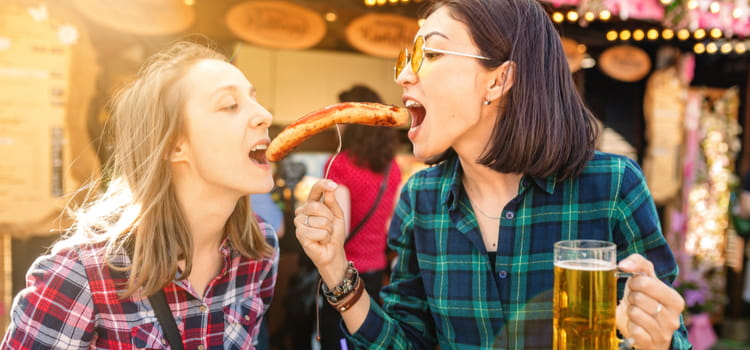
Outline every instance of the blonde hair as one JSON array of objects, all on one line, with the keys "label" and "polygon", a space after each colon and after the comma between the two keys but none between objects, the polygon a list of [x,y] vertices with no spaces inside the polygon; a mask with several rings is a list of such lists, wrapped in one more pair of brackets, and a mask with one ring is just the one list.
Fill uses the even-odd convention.
[{"label": "blonde hair", "polygon": [[[192,241],[188,226],[176,198],[168,158],[176,140],[184,131],[182,109],[185,103],[185,93],[177,83],[194,64],[202,60],[211,59],[226,61],[226,57],[206,46],[186,41],[182,41],[151,57],[138,73],[135,79],[115,95],[110,123],[114,147],[113,154],[109,162],[110,180],[104,193],[97,195],[92,194],[103,179],[89,187],[89,200],[87,205],[76,211],[71,236],[56,244],[53,250],[77,244],[94,243],[106,243],[105,258],[111,268],[131,271],[123,297],[134,295],[140,288],[145,295],[151,295],[172,280],[177,273],[177,261],[183,259],[187,262],[181,278],[189,276],[192,266]],[[248,196],[243,196],[237,203],[226,224],[225,230],[232,247],[246,257],[257,258],[270,255],[273,249],[267,242],[250,207]],[[128,267],[114,266],[111,259],[121,249],[128,249],[131,253],[132,266]]]}]

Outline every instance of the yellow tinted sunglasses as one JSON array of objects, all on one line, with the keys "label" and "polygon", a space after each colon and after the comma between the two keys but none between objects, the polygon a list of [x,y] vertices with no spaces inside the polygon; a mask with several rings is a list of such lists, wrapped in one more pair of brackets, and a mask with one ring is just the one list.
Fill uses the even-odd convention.
[{"label": "yellow tinted sunglasses", "polygon": [[425,46],[425,38],[421,35],[416,37],[411,54],[407,48],[401,49],[397,58],[394,68],[394,80],[396,80],[405,67],[407,62],[411,61],[411,69],[416,74],[420,70],[425,53],[439,53],[486,60],[490,60],[490,58],[482,56],[451,51],[432,48]]}]

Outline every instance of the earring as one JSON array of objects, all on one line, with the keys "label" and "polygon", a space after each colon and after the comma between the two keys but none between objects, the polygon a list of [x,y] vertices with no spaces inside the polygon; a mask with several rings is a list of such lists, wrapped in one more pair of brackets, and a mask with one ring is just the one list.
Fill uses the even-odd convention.
[{"label": "earring", "polygon": [[484,105],[490,105],[491,103],[491,101],[489,100],[485,100],[484,103]]}]

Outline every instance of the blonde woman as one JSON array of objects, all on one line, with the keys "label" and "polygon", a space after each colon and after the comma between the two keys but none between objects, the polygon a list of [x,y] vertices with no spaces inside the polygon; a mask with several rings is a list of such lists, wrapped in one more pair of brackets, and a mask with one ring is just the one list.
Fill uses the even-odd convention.
[{"label": "blonde woman", "polygon": [[276,280],[278,253],[277,239],[271,227],[258,222],[249,205],[248,194],[268,192],[273,186],[272,173],[264,154],[269,138],[270,113],[257,102],[253,86],[238,69],[227,62],[225,57],[202,45],[182,41],[151,58],[133,81],[115,97],[112,115],[114,146],[110,180],[105,191],[76,213],[76,221],[66,237],[54,245],[50,253],[37,259],[28,272],[27,285],[14,300],[11,323],[0,349],[107,349],[166,348],[165,328],[157,319],[148,296],[162,290],[185,349],[246,349],[254,347],[261,320],[270,303]]}]

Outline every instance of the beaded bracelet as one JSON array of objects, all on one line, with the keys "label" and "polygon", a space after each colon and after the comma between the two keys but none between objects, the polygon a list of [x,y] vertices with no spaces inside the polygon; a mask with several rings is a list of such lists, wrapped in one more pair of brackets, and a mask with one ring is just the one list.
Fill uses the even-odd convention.
[{"label": "beaded bracelet", "polygon": [[339,301],[334,303],[329,300],[329,304],[333,307],[340,312],[344,312],[351,308],[360,298],[362,296],[364,289],[364,284],[361,278],[356,280],[353,291],[342,299],[339,299]]},{"label": "beaded bracelet", "polygon": [[330,303],[336,303],[347,296],[354,290],[356,283],[359,278],[358,274],[358,270],[354,267],[353,262],[349,261],[346,273],[344,278],[340,284],[333,288],[333,290],[329,290],[326,284],[322,282],[322,292],[329,302]]}]

